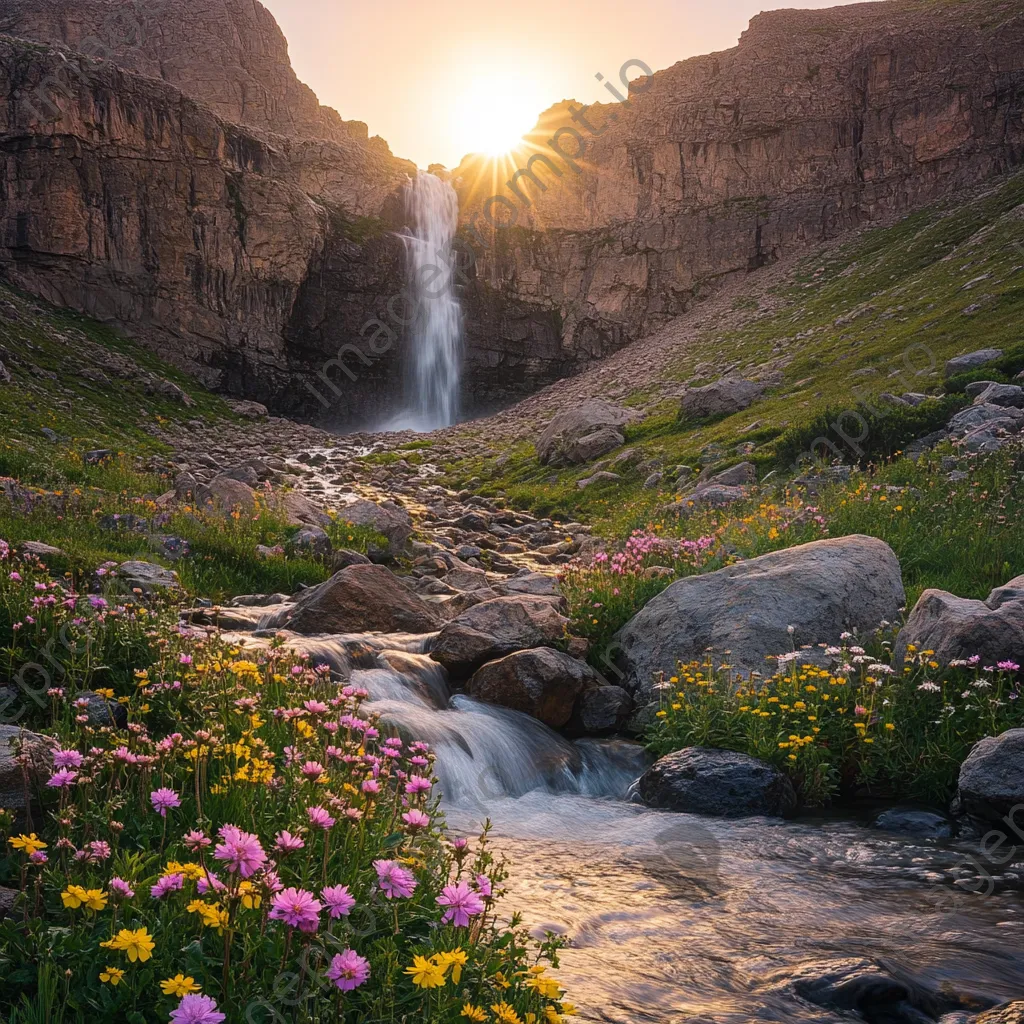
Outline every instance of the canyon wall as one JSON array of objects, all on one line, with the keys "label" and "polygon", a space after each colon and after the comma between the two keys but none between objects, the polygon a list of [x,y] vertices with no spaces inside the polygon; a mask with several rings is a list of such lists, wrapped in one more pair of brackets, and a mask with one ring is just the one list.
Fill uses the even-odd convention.
[{"label": "canyon wall", "polygon": [[565,102],[546,112],[526,147],[511,156],[498,180],[516,181],[494,189],[491,167],[472,157],[456,170],[465,238],[478,256],[468,304],[508,311],[482,337],[471,322],[471,345],[487,344],[497,369],[516,370],[529,356],[521,339],[545,313],[561,325],[561,341],[550,354],[549,365],[578,365],[600,358],[676,315],[730,274],[742,274],[843,231],[886,220],[1015,167],[1024,157],[1024,9],[1018,0],[974,0],[930,2],[897,0],[812,11],[782,10],[757,16],[734,49],[688,60],[634,83],[627,104],[614,101],[586,109]]}]

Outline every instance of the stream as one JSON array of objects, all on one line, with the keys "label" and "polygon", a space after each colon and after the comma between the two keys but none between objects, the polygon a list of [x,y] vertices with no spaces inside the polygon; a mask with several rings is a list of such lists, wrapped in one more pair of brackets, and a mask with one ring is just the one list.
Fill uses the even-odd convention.
[{"label": "stream", "polygon": [[[569,939],[558,972],[583,1020],[635,1024],[650,1022],[737,1024],[743,1022],[934,1021],[956,1006],[977,1010],[1024,995],[1024,903],[1019,892],[974,895],[951,886],[968,848],[950,842],[893,835],[839,817],[787,822],[765,819],[721,820],[649,810],[629,801],[630,785],[644,767],[641,747],[617,740],[566,740],[529,716],[450,693],[444,671],[425,654],[423,636],[366,635],[292,639],[293,644],[370,691],[368,706],[392,728],[432,744],[449,824],[457,831],[473,834],[485,818],[492,820],[496,848],[507,856],[511,871],[504,911],[519,910],[536,938],[551,930]],[[821,964],[867,957],[919,995],[915,1005],[895,1015],[827,1010],[800,996],[793,978],[822,976]],[[968,1018],[952,1012],[948,1024]]]}]

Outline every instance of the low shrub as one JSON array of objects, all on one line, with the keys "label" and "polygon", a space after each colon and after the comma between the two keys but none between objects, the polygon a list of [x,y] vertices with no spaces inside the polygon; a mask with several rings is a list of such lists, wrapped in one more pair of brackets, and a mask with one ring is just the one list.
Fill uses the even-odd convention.
[{"label": "low shrub", "polygon": [[827,667],[806,662],[801,650],[779,656],[776,671],[767,678],[740,679],[711,660],[679,666],[678,674],[660,683],[663,704],[646,739],[656,756],[689,746],[717,747],[749,754],[782,768],[792,779],[805,805],[824,806],[840,795],[865,789],[876,794],[944,803],[952,796],[961,763],[978,740],[1024,724],[1020,666],[1011,660],[989,667],[974,658],[942,671],[932,653],[909,648],[907,666],[893,665],[887,644],[876,644],[872,654],[848,634],[842,645],[825,649]]}]

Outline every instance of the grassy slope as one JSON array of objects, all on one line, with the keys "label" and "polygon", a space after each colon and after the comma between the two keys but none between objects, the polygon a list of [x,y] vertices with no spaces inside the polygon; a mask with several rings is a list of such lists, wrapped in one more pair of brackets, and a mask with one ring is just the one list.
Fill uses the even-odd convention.
[{"label": "grassy slope", "polygon": [[[745,375],[778,369],[783,381],[748,410],[705,425],[680,423],[674,403],[664,403],[627,431],[627,444],[668,467],[722,462],[722,467],[748,457],[764,472],[785,467],[779,455],[788,431],[798,432],[828,408],[842,410],[884,392],[940,391],[943,364],[951,356],[989,345],[1006,349],[1024,341],[1024,174],[1019,174],[972,198],[912,214],[893,226],[866,231],[840,245],[832,245],[803,260],[792,278],[773,295],[773,309],[760,314],[756,297],[739,297],[734,306],[750,315],[742,329],[706,331],[662,369],[666,377],[696,385],[717,379],[708,366]],[[504,493],[517,505],[562,518],[591,521],[608,536],[618,536],[649,522],[670,495],[642,489],[642,473],[625,474],[623,480],[579,490],[576,484],[592,467],[557,472],[538,464],[530,442],[516,445],[499,473],[483,460],[449,466],[450,480],[461,485],[479,475],[483,494]]]}]

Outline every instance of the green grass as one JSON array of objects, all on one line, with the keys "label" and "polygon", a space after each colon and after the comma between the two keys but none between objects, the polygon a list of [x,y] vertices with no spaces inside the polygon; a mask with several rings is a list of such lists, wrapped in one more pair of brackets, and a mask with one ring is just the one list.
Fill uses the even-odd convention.
[{"label": "green grass", "polygon": [[[804,259],[788,282],[771,295],[777,307],[768,315],[753,315],[739,328],[705,331],[664,369],[664,377],[695,384],[711,382],[718,374],[695,378],[697,365],[734,366],[731,373],[752,376],[770,369],[781,373],[783,380],[745,411],[697,427],[680,421],[676,401],[647,406],[644,420],[625,429],[626,443],[667,467],[754,462],[762,476],[773,469],[790,470],[793,442],[820,425],[838,449],[844,441],[834,427],[836,411],[857,410],[864,402],[883,410],[876,397],[883,392],[919,391],[943,395],[943,365],[950,357],[983,347],[998,347],[1007,353],[1005,372],[1016,365],[1024,306],[1024,174],[1017,174],[974,196],[913,214],[891,226],[873,229]],[[511,447],[508,462],[496,473],[486,460],[472,459],[448,467],[448,483],[459,488],[479,476],[483,495],[505,495],[513,505],[556,518],[591,522],[605,537],[621,538],[658,517],[658,510],[674,496],[669,490],[645,491],[642,471],[625,472],[621,481],[578,490],[577,481],[593,472],[593,465],[557,471],[538,463],[530,443]],[[934,407],[917,412],[893,409],[874,421],[878,444],[868,448],[867,458],[886,456],[918,433],[927,433]],[[755,312],[758,300],[742,295],[733,301],[734,310]],[[626,405],[644,405],[648,388],[624,400]]]}]

